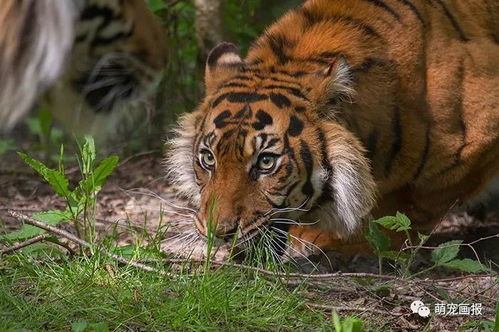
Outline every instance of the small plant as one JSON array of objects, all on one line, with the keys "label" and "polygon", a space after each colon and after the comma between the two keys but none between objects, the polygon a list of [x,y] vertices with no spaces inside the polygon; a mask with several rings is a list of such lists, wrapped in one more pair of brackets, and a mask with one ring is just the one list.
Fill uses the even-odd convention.
[{"label": "small plant", "polygon": [[35,144],[34,148],[42,151],[44,155],[43,159],[45,163],[56,162],[59,157],[57,154],[57,147],[62,144],[63,136],[63,132],[61,129],[55,128],[52,114],[49,109],[40,108],[36,116],[28,117],[26,120],[26,124],[30,132],[38,137],[38,144]]},{"label": "small plant", "polygon": [[[118,156],[112,156],[104,159],[97,167],[95,161],[96,157],[94,140],[90,137],[85,137],[85,142],[80,150],[81,156],[80,162],[82,178],[74,188],[70,189],[68,178],[66,176],[63,161],[64,150],[62,145],[60,152],[59,164],[57,169],[53,169],[48,167],[39,161],[34,159],[23,153],[18,153],[21,158],[44,178],[59,196],[65,199],[67,205],[65,210],[56,210],[38,213],[33,215],[33,217],[54,226],[62,221],[69,221],[74,224],[78,237],[82,238],[88,242],[94,244],[96,239],[94,210],[96,205],[96,196],[118,163]],[[9,240],[23,240],[43,233],[45,231],[29,225],[24,225],[20,230],[9,234],[5,237]]]},{"label": "small plant", "polygon": [[337,311],[333,311],[332,319],[334,326],[336,332],[362,332],[363,330],[363,325],[362,321],[357,318],[353,317],[347,317],[343,320],[341,320],[339,316],[336,312]]},{"label": "small plant", "polygon": [[[379,270],[381,275],[382,269],[382,263],[385,258],[393,261],[402,268],[402,274],[405,278],[411,276],[410,269],[419,250],[428,239],[427,235],[418,233],[419,243],[415,245],[409,232],[411,229],[411,220],[404,214],[397,212],[395,216],[387,216],[370,222],[367,230],[365,236],[372,247],[379,260]],[[456,259],[463,241],[461,240],[454,240],[441,244],[432,250],[431,257],[433,265],[412,275],[412,277],[425,273],[437,267],[444,267],[474,273],[489,270],[479,262],[468,258],[462,259]],[[403,250],[399,251],[394,251],[390,250],[391,243],[390,239],[383,231],[379,229],[378,224],[386,229],[397,232],[404,232],[407,238],[408,248],[408,253]]]}]

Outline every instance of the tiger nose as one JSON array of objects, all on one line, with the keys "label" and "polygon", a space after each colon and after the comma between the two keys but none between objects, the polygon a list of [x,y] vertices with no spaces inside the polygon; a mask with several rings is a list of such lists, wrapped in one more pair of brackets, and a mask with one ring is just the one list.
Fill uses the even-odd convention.
[{"label": "tiger nose", "polygon": [[206,221],[201,223],[201,225],[197,224],[199,232],[208,237],[210,232],[218,238],[225,240],[229,240],[237,234],[238,229],[239,219],[233,221],[217,222],[217,223]]}]

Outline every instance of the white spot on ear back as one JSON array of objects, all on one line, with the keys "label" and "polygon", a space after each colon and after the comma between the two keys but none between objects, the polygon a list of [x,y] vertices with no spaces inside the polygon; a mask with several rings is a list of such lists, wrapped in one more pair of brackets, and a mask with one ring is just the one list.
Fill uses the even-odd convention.
[{"label": "white spot on ear back", "polygon": [[242,60],[239,55],[232,53],[226,53],[221,56],[220,57],[217,62],[217,65],[233,65],[237,64],[242,63]]}]

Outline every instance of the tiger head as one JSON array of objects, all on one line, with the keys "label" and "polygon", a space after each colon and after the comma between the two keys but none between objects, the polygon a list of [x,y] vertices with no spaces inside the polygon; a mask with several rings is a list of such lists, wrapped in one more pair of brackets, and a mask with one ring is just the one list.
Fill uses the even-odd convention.
[{"label": "tiger head", "polygon": [[38,97],[45,94],[44,102],[64,123],[82,131],[90,129],[95,114],[107,113],[142,95],[156,81],[165,65],[167,59],[163,29],[143,0],[69,0],[65,1],[5,0],[0,5],[0,76],[2,80],[0,87],[0,127],[10,127],[31,108]]},{"label": "tiger head", "polygon": [[236,236],[241,242],[266,229],[290,223],[316,223],[326,230],[337,232],[341,236],[347,236],[355,230],[374,205],[375,185],[365,153],[357,138],[324,112],[333,104],[352,97],[347,62],[340,57],[324,68],[316,67],[286,68],[264,67],[242,61],[234,45],[224,42],[212,51],[207,61],[205,78],[206,96],[199,108],[181,119],[169,151],[166,164],[171,180],[181,193],[191,198],[198,208],[195,224],[201,234],[206,235],[210,227],[220,239]]},{"label": "tiger head", "polygon": [[[71,53],[71,57],[61,80],[49,94],[50,102],[58,110],[69,104],[82,105],[77,111],[82,119],[92,119],[94,114],[105,114],[141,96],[155,82],[166,63],[166,40],[159,22],[149,10],[144,0],[85,0],[75,28],[75,41]],[[58,115],[75,117],[63,110]]]}]

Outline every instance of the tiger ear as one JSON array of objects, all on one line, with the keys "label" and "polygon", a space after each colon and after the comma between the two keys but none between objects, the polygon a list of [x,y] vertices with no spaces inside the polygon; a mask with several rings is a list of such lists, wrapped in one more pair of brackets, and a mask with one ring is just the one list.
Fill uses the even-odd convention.
[{"label": "tiger ear", "polygon": [[323,228],[327,230],[336,231],[341,237],[346,237],[354,232],[361,226],[363,220],[368,216],[375,205],[377,193],[377,187],[371,170],[369,161],[365,155],[365,150],[360,142],[353,134],[343,127],[337,124],[325,124],[323,128],[326,145],[327,157],[330,169],[330,173],[326,180],[330,197],[324,205],[322,211],[325,215],[320,219],[325,221]]},{"label": "tiger ear", "polygon": [[212,92],[218,87],[220,83],[230,75],[237,71],[242,67],[244,63],[240,56],[239,51],[234,44],[226,42],[222,42],[212,49],[208,56],[205,71],[205,80],[206,94],[210,94]]},{"label": "tiger ear", "polygon": [[333,110],[342,102],[347,101],[351,101],[355,92],[352,86],[352,81],[351,68],[344,56],[339,55],[332,59],[331,63],[325,68],[315,73],[312,77],[313,82],[311,82],[310,86],[315,87],[310,91],[311,98],[316,104],[320,112],[327,112]]}]

